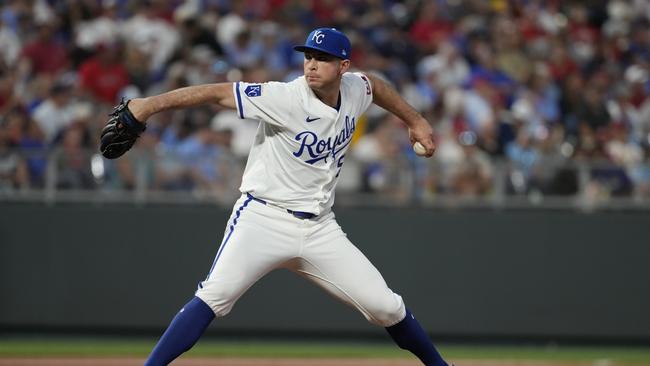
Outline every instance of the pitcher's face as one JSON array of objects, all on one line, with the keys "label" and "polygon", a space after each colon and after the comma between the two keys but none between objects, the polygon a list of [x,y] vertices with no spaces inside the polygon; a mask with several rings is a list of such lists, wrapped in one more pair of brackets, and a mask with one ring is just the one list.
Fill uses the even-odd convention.
[{"label": "pitcher's face", "polygon": [[304,72],[305,78],[309,86],[314,89],[322,89],[340,80],[342,76],[349,68],[350,61],[341,59],[323,52],[317,51],[304,51]]}]

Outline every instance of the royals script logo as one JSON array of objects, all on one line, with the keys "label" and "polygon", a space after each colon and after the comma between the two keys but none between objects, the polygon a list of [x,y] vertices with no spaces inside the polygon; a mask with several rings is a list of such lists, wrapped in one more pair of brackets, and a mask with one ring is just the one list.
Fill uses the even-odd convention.
[{"label": "royals script logo", "polygon": [[306,163],[313,164],[321,160],[327,163],[327,159],[330,155],[335,160],[337,155],[347,147],[351,141],[356,125],[354,117],[345,116],[345,122],[344,127],[337,135],[328,137],[325,139],[320,139],[316,133],[309,131],[304,131],[299,133],[295,136],[295,140],[300,142],[300,146],[298,150],[292,154],[299,158],[307,158]]}]

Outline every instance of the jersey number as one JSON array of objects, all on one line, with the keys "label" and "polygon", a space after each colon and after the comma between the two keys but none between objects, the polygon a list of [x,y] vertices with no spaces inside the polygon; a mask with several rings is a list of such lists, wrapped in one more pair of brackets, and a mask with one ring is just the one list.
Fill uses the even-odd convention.
[{"label": "jersey number", "polygon": [[338,170],[336,176],[338,178],[340,174],[344,161],[345,154],[341,155],[337,162],[337,163]]}]

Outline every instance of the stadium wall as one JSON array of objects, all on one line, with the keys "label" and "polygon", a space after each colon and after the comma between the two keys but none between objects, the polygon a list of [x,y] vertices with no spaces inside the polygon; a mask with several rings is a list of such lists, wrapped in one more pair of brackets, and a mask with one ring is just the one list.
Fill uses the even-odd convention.
[{"label": "stadium wall", "polygon": [[[421,208],[343,208],[336,210],[338,220],[350,238],[382,272],[390,287],[403,296],[407,305],[435,338],[474,338],[478,337],[650,341],[650,215],[649,211],[581,213],[565,211],[517,210],[436,210]],[[230,211],[214,206],[119,205],[63,204],[52,205],[0,203],[0,329],[6,332],[41,329],[142,331],[163,329],[179,308],[189,299],[210,268]],[[213,323],[210,333],[233,332],[300,334],[353,334],[373,336],[384,332],[367,323],[358,313],[336,301],[302,279],[284,270],[269,274],[242,297],[230,315]]]}]

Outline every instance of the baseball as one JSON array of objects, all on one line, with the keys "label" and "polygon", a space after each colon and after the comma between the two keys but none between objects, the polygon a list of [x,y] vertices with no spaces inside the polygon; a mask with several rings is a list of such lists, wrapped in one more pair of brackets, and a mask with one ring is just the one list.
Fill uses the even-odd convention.
[{"label": "baseball", "polygon": [[422,156],[426,154],[426,148],[419,142],[415,142],[413,145],[413,149],[416,154]]}]

